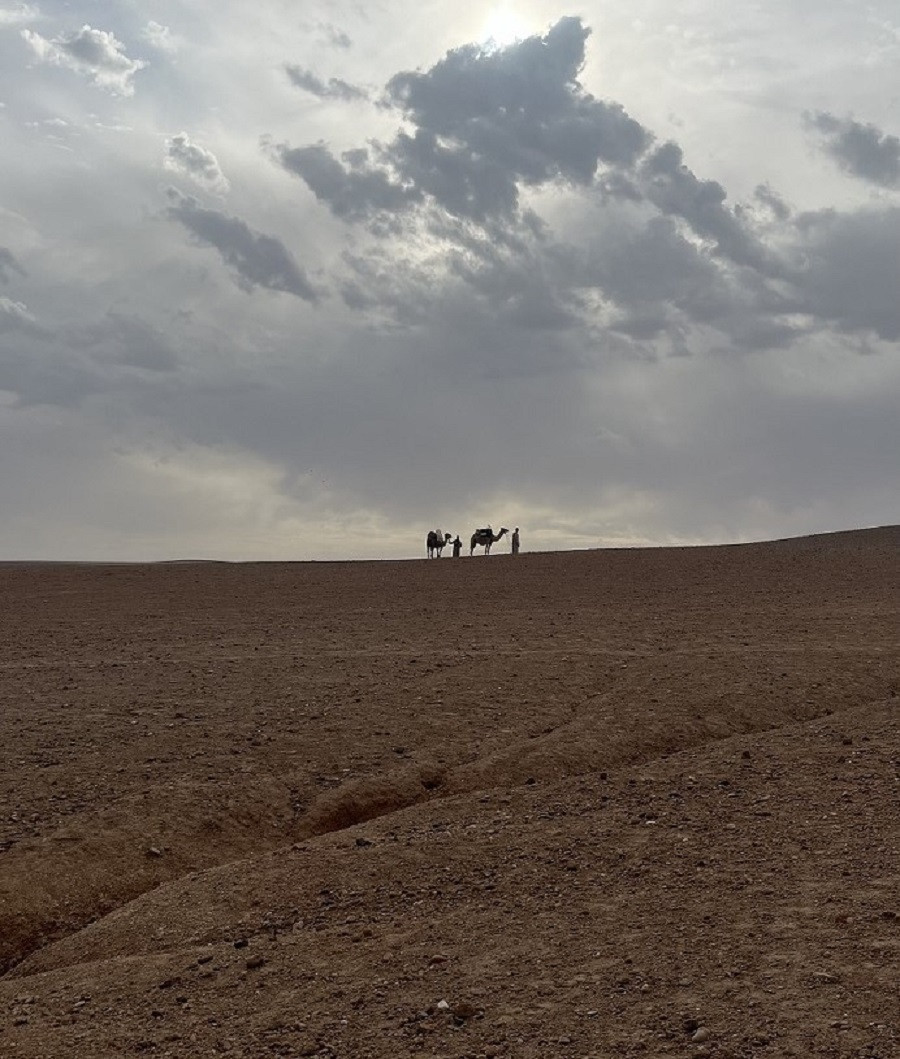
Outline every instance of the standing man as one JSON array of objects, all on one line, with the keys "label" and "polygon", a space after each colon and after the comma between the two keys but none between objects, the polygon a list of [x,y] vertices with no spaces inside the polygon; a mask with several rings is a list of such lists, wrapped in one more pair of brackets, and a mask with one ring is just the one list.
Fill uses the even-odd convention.
[{"label": "standing man", "polygon": [[452,543],[452,553],[454,559],[460,557],[461,548],[462,544],[461,540],[457,534],[455,539]]},{"label": "standing man", "polygon": [[520,528],[516,527],[511,538],[511,550],[513,555],[518,555],[520,544],[519,529]]}]

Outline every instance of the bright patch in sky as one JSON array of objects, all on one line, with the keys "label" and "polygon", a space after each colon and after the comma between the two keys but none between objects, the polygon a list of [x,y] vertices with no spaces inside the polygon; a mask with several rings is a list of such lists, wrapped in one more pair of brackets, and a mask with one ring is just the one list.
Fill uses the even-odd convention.
[{"label": "bright patch in sky", "polygon": [[498,47],[504,47],[529,35],[529,28],[521,17],[512,9],[508,7],[499,7],[491,10],[481,32],[480,39],[487,44],[492,44]]}]

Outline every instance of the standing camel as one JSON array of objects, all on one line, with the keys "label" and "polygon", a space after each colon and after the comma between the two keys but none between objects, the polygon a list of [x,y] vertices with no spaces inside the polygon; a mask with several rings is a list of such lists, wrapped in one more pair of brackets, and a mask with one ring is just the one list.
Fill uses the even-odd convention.
[{"label": "standing camel", "polygon": [[473,555],[475,546],[484,546],[485,551],[485,555],[490,554],[491,545],[500,539],[510,531],[504,527],[494,536],[492,529],[489,525],[487,528],[477,529],[472,535],[470,545],[470,556]]},{"label": "standing camel", "polygon": [[443,549],[453,536],[450,533],[442,534],[441,529],[428,531],[426,543],[427,549],[427,557],[431,558],[435,557],[440,558]]}]

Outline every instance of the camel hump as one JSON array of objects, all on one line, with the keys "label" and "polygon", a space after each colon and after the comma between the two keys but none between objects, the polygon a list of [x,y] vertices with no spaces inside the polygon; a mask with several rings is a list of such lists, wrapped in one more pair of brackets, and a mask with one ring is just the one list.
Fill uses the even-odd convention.
[{"label": "camel hump", "polygon": [[480,528],[475,531],[476,535],[485,535],[492,534],[492,528],[489,526],[487,527]]}]

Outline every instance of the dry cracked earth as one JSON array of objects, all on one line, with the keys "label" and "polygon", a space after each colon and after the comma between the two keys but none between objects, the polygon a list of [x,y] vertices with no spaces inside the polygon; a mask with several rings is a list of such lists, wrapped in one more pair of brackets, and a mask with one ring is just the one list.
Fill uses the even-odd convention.
[{"label": "dry cracked earth", "polygon": [[0,1055],[5,1057],[232,1056],[404,1057],[662,1057],[890,1059],[900,1056],[900,527],[889,527],[754,545],[530,554],[424,561],[312,564],[0,565]]}]

